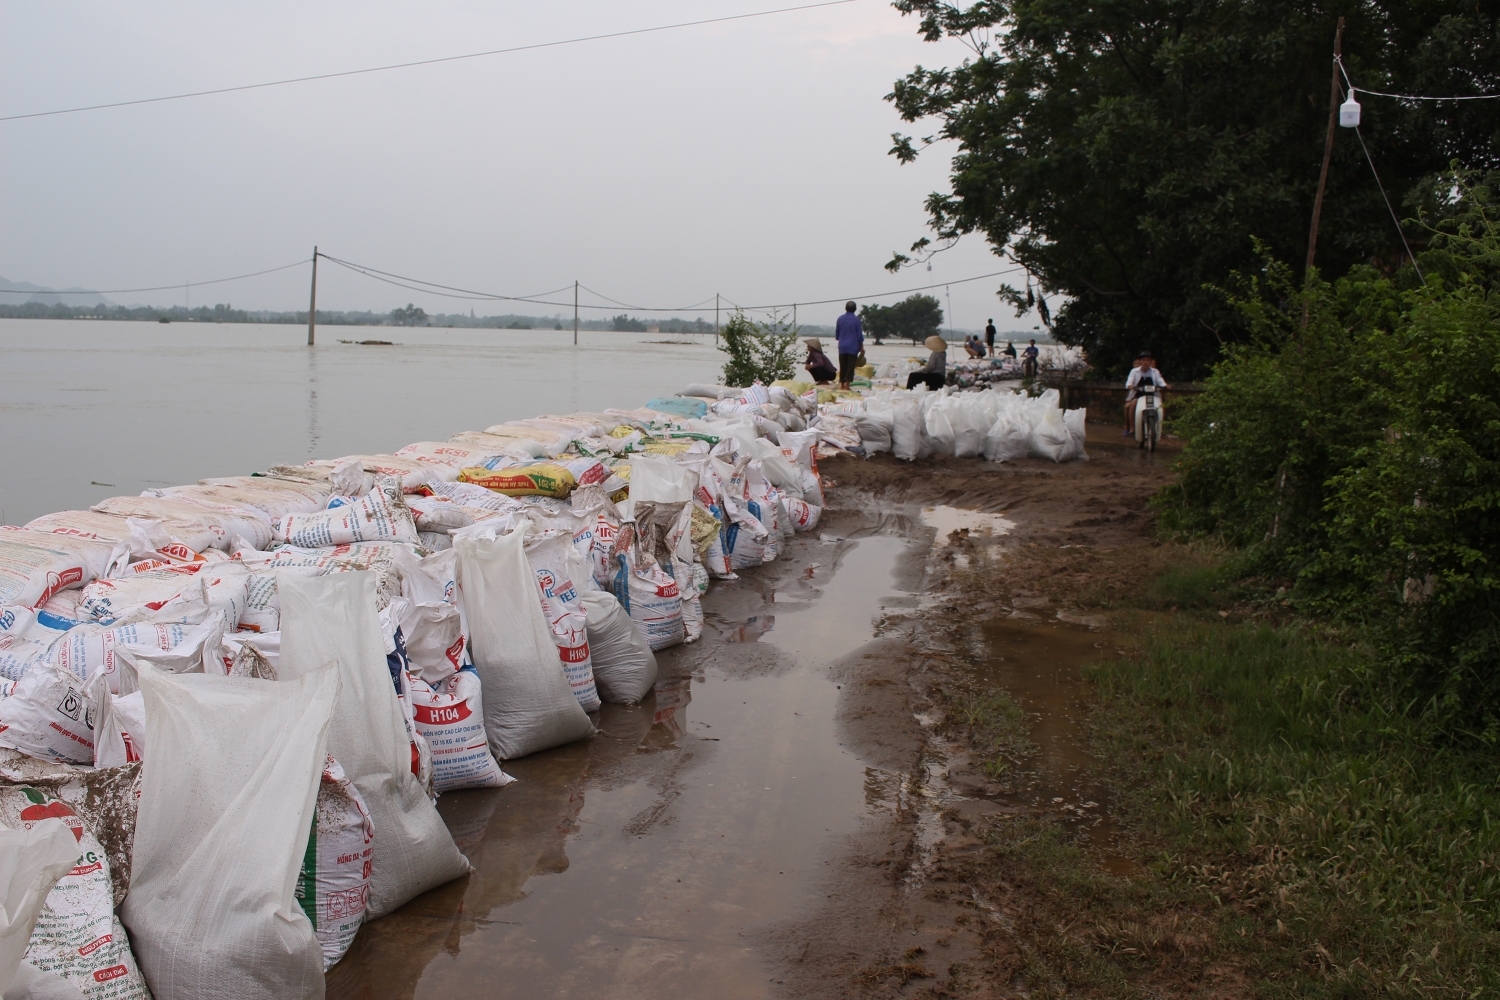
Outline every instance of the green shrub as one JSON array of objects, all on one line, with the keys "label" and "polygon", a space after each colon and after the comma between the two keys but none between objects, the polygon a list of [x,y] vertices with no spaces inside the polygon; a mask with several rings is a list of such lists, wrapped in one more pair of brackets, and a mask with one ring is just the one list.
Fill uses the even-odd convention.
[{"label": "green shrub", "polygon": [[722,374],[725,386],[746,387],[758,381],[768,385],[774,381],[793,377],[795,370],[795,347],[798,329],[787,322],[776,312],[764,323],[753,322],[738,309],[722,328],[720,350],[729,355]]},{"label": "green shrub", "polygon": [[1500,283],[1500,237],[1489,223],[1489,189],[1459,178],[1462,199],[1423,255],[1425,286],[1410,267],[1388,277],[1368,266],[1331,285],[1316,278],[1298,289],[1288,268],[1269,261],[1261,274],[1244,282],[1234,300],[1254,334],[1250,343],[1230,348],[1175,427],[1187,440],[1177,484],[1157,500],[1167,529],[1214,536],[1243,549],[1255,570],[1283,580],[1303,606],[1367,624],[1382,641],[1382,662],[1420,707],[1500,737],[1493,700],[1500,694]]}]

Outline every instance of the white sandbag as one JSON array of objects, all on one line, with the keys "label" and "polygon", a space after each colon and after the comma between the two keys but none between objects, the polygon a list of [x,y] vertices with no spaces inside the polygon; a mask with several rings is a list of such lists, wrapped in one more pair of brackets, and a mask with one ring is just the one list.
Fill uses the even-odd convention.
[{"label": "white sandbag", "polygon": [[[382,454],[377,455],[354,455],[332,460],[322,460],[307,464],[326,466],[336,469],[354,464],[365,472],[372,474],[375,478],[388,477],[396,481],[404,492],[414,492],[433,480],[454,481],[458,470],[448,466],[434,465],[409,457]],[[344,495],[363,495],[362,492]]]},{"label": "white sandbag", "polygon": [[118,767],[145,758],[146,741],[144,697],[138,689],[130,694],[115,696],[105,686],[102,691],[96,689],[91,692],[95,709],[95,747],[94,766],[99,768]]},{"label": "white sandbag", "polygon": [[471,653],[484,690],[485,727],[497,758],[504,761],[591,736],[594,727],[573,694],[560,664],[547,621],[536,595],[536,581],[524,552],[526,526],[496,538],[462,536],[455,541],[457,579],[471,634]]},{"label": "white sandbag", "polygon": [[0,994],[13,991],[19,984],[13,981],[50,893],[58,881],[69,873],[79,856],[79,843],[61,818],[49,817],[26,823],[16,828],[0,828]]},{"label": "white sandbag", "polygon": [[102,668],[109,679],[111,690],[119,693],[117,653],[118,648],[128,644],[153,646],[158,649],[169,650],[183,641],[198,626],[185,623],[141,623],[110,628],[94,627],[76,628],[54,644],[48,652],[48,661],[81,683],[91,677],[95,670]]},{"label": "white sandbag", "polygon": [[997,462],[1018,460],[1026,457],[1029,451],[1031,432],[1030,426],[1024,418],[1010,411],[1002,411],[992,425],[985,438],[984,455],[988,460]]},{"label": "white sandbag", "polygon": [[1086,449],[1086,408],[1076,408],[1063,411],[1064,424],[1068,432],[1073,449],[1073,458],[1077,460],[1088,460],[1088,455]]},{"label": "white sandbag", "polygon": [[325,971],[337,963],[347,951],[367,913],[368,886],[375,850],[375,830],[362,796],[332,755],[326,755],[317,795],[315,813],[294,894],[314,929],[322,954]]},{"label": "white sandbag", "polygon": [[691,499],[696,484],[696,477],[690,470],[666,457],[630,456],[630,499],[636,503],[645,502],[672,503],[686,502]]},{"label": "white sandbag", "polygon": [[1063,420],[1063,411],[1054,406],[1046,409],[1032,431],[1029,443],[1029,453],[1031,457],[1047,459],[1057,463],[1071,459],[1077,447],[1071,439]]},{"label": "white sandbag", "polygon": [[808,531],[816,528],[821,512],[821,507],[813,505],[803,500],[787,496],[784,500],[784,509],[791,524],[796,531]]},{"label": "white sandbag", "polygon": [[196,585],[197,565],[185,565],[130,573],[122,577],[97,579],[82,588],[77,607],[86,620],[109,623],[140,607],[156,610],[188,588]]},{"label": "white sandbag", "polygon": [[75,861],[50,890],[33,929],[18,976],[30,986],[29,994],[13,982],[5,996],[109,998],[113,1000],[149,1000],[150,995],[130,949],[130,942],[115,911],[109,859],[95,834],[68,804],[39,787],[0,785],[0,826],[18,831],[48,820],[61,820],[70,831]]},{"label": "white sandbag", "polygon": [[415,605],[400,619],[407,656],[414,670],[430,685],[438,685],[463,667],[466,661],[466,637],[460,612],[454,604],[440,600]]},{"label": "white sandbag", "polygon": [[615,569],[609,588],[625,611],[640,630],[653,650],[657,651],[685,641],[685,629],[682,617],[682,598],[677,582],[640,543],[637,525],[631,520],[621,526],[614,550]]},{"label": "white sandbag", "polygon": [[36,608],[61,590],[81,587],[99,577],[107,575],[111,566],[125,559],[125,549],[113,542],[50,531],[0,527],[0,604]]},{"label": "white sandbag", "polygon": [[337,507],[308,514],[289,514],[271,523],[272,540],[304,548],[318,548],[357,542],[386,541],[416,542],[416,528],[411,513],[394,481],[388,477],[378,477],[376,487],[366,495]]},{"label": "white sandbag", "polygon": [[534,573],[544,613],[572,692],[585,712],[596,711],[600,706],[592,671],[585,616],[580,600],[580,593],[569,572],[570,557],[575,550],[570,533],[527,531],[525,548],[526,555]]},{"label": "white sandbag", "polygon": [[906,461],[913,461],[919,457],[922,446],[923,416],[921,400],[912,394],[905,394],[892,400],[892,428],[891,432],[892,444],[892,452],[896,458]]},{"label": "white sandbag", "polygon": [[854,416],[855,424],[861,440],[861,444],[867,453],[871,455],[892,450],[892,440],[894,411],[888,407],[878,409],[867,407],[866,410]]},{"label": "white sandbag", "polygon": [[312,926],[295,897],[296,880],[306,853],[335,700],[339,692],[339,671],[325,667],[290,682],[165,673],[147,665],[139,680],[145,697],[152,766],[143,768],[129,891],[120,912],[153,995],[164,1000],[204,1000],[235,997],[323,997],[323,955]]},{"label": "white sandbag", "polygon": [[86,696],[84,683],[65,670],[50,663],[36,663],[17,681],[7,697],[0,697],[0,746],[12,748],[42,760],[79,764],[92,764],[94,757],[94,721],[91,700]]},{"label": "white sandbag", "polygon": [[[415,495],[405,498],[419,534],[444,533],[474,524],[475,518],[462,504],[446,496],[424,496]],[[457,485],[473,485],[469,484],[452,484]]]},{"label": "white sandbag", "polygon": [[17,680],[35,663],[45,662],[53,645],[75,625],[74,621],[60,618],[44,610],[35,610],[22,606],[0,607],[0,679]]},{"label": "white sandbag", "polygon": [[279,582],[282,615],[280,673],[284,679],[302,676],[329,662],[339,662],[340,691],[329,730],[327,752],[333,754],[363,796],[380,840],[370,883],[369,917],[383,916],[419,894],[469,872],[468,862],[458,851],[420,781],[411,771],[411,744],[388,664],[375,598],[376,577],[367,571],[315,577],[283,576]]},{"label": "white sandbag", "polygon": [[92,506],[91,511],[129,518],[160,519],[170,534],[196,552],[211,548],[226,549],[231,539],[237,535],[251,541],[256,548],[263,548],[271,539],[270,525],[255,511],[231,504],[193,503],[178,499],[135,496],[110,498]]},{"label": "white sandbag", "polygon": [[236,505],[262,512],[268,522],[289,513],[317,511],[326,503],[328,492],[306,483],[298,483],[270,477],[257,476],[201,481],[196,485],[179,486],[143,491],[142,495]]},{"label": "white sandbag", "polygon": [[473,788],[500,787],[514,780],[500,769],[492,754],[485,729],[481,682],[475,668],[469,665],[433,685],[416,675],[409,678],[416,727],[430,748],[435,789],[439,792]]},{"label": "white sandbag", "polygon": [[467,444],[460,442],[436,442],[424,441],[408,445],[394,452],[396,457],[459,470],[467,467],[482,466],[499,457],[513,457],[513,449],[499,449],[476,444]]}]

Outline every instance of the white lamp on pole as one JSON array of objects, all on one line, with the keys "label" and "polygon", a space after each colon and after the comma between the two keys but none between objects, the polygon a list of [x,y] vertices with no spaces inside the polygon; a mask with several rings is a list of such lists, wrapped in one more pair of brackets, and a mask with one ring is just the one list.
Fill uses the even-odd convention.
[{"label": "white lamp on pole", "polygon": [[1339,106],[1339,124],[1343,127],[1355,128],[1359,126],[1361,118],[1361,106],[1356,100],[1354,91],[1351,87],[1347,99]]}]

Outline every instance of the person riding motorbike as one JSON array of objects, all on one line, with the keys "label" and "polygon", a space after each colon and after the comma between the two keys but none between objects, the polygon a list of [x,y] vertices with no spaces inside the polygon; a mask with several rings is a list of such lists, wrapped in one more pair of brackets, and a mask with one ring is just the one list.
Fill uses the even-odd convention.
[{"label": "person riding motorbike", "polygon": [[1136,359],[1136,365],[1131,370],[1126,379],[1125,386],[1127,393],[1124,411],[1124,437],[1134,437],[1135,401],[1139,394],[1139,386],[1143,380],[1153,383],[1158,388],[1158,402],[1164,402],[1164,394],[1159,391],[1171,388],[1156,367],[1151,352],[1147,350],[1141,352]]}]

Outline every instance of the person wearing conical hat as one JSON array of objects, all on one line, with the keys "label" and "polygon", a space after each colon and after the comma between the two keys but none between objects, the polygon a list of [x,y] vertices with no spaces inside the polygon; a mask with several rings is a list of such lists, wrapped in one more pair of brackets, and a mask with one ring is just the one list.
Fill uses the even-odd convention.
[{"label": "person wearing conical hat", "polygon": [[937,334],[926,338],[925,345],[930,352],[928,363],[922,370],[909,375],[907,388],[912,389],[919,383],[925,383],[930,391],[937,391],[942,388],[946,380],[947,342]]},{"label": "person wearing conical hat", "polygon": [[819,338],[808,338],[803,341],[808,350],[808,355],[804,366],[816,384],[823,385],[832,382],[838,374],[831,361],[823,351],[821,342]]}]

